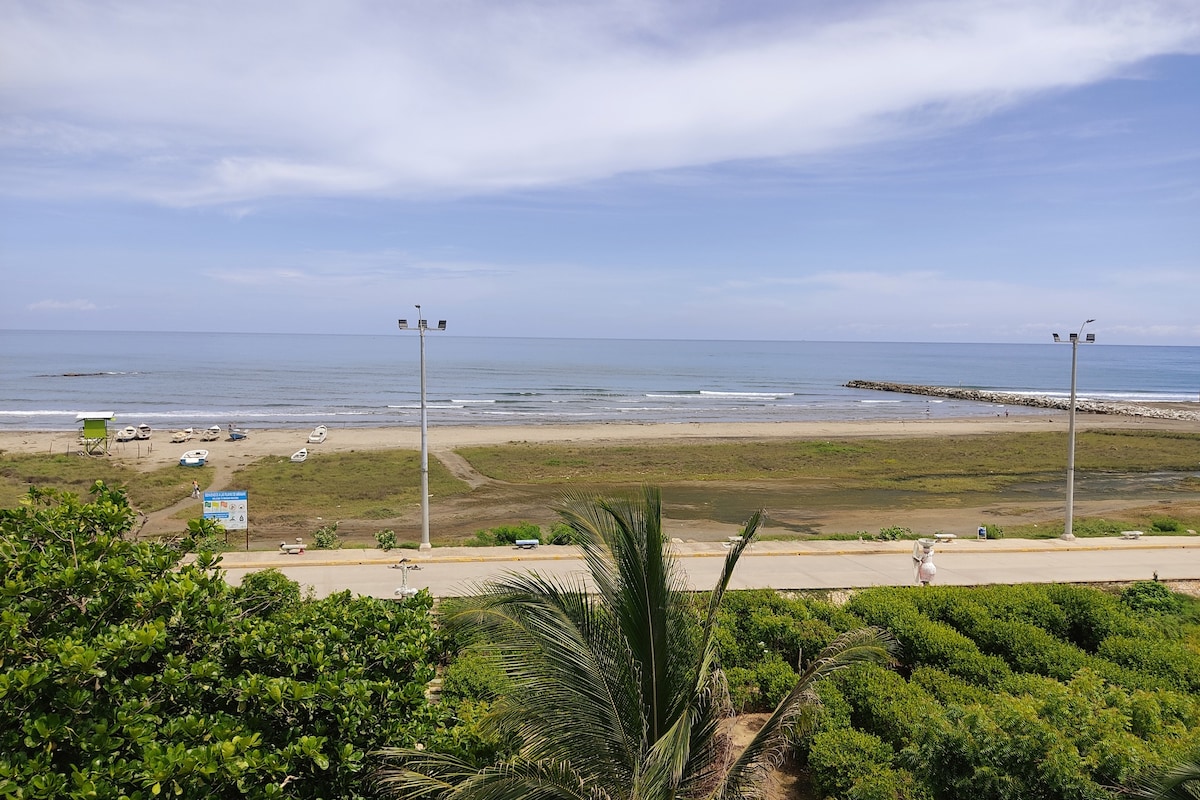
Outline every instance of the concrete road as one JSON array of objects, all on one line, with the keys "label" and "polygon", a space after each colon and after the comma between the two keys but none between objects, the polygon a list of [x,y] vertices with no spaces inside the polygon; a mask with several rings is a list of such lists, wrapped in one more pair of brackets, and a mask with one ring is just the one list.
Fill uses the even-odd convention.
[{"label": "concrete road", "polygon": [[[364,596],[393,597],[403,578],[397,565],[402,557],[421,567],[407,573],[408,586],[429,589],[435,597],[469,594],[472,585],[507,572],[531,570],[560,577],[584,575],[584,566],[575,549],[549,546],[527,551],[504,548],[439,548],[431,551],[309,550],[300,556],[270,552],[227,553],[223,561],[228,581],[238,583],[247,572],[273,567],[322,596],[347,589]],[[938,546],[935,554],[936,584],[963,585],[1063,582],[1075,583],[1143,580],[1157,576],[1164,580],[1200,580],[1200,536],[1143,538],[1134,542],[1120,539],[1043,540],[959,541]],[[913,584],[912,542],[759,542],[743,555],[731,584],[731,588],[830,589]],[[675,552],[692,589],[710,589],[716,581],[726,550],[718,543],[675,543]]]}]

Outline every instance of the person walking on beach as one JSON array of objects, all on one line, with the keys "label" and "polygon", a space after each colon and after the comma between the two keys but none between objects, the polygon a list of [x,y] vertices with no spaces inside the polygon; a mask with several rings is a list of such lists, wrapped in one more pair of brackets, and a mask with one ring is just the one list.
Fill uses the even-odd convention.
[{"label": "person walking on beach", "polygon": [[192,488],[192,498],[200,498],[200,487],[197,481],[193,479]]}]

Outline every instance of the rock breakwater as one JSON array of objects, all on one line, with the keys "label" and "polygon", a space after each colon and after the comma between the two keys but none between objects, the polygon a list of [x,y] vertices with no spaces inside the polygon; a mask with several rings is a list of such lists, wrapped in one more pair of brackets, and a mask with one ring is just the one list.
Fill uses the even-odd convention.
[{"label": "rock breakwater", "polygon": [[[861,389],[937,397],[1009,405],[1015,405],[1060,410],[1069,410],[1069,398],[992,391],[957,387],[947,387],[861,380],[852,380],[843,385],[848,388]],[[1200,410],[1194,411],[1167,405],[1152,405],[1107,401],[1077,399],[1076,407],[1079,412],[1130,416],[1185,421],[1200,421]]]}]

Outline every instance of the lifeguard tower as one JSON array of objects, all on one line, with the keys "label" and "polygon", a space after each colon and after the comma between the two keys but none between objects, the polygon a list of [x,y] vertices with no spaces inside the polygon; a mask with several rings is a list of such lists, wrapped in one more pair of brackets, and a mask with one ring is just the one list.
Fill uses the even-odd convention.
[{"label": "lifeguard tower", "polygon": [[115,412],[84,412],[77,414],[76,419],[80,426],[79,431],[79,443],[82,447],[82,453],[88,455],[106,455],[108,451],[109,438],[107,426],[109,422],[115,419]]}]

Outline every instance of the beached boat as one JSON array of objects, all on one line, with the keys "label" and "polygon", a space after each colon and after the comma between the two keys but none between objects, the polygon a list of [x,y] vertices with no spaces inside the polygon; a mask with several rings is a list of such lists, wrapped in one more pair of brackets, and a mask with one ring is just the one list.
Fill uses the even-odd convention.
[{"label": "beached boat", "polygon": [[152,434],[151,426],[143,422],[142,424],[138,425],[136,431],[136,438],[142,440],[147,440],[151,438]]},{"label": "beached boat", "polygon": [[302,448],[295,452],[290,458],[291,461],[295,463],[300,463],[305,461],[308,456],[308,452],[306,448]]},{"label": "beached boat", "polygon": [[188,428],[176,431],[172,434],[171,443],[181,443],[189,441],[194,436],[194,428]]},{"label": "beached boat", "polygon": [[235,441],[244,439],[248,437],[248,431],[241,428],[235,428],[231,423],[228,429],[229,435],[229,439]]},{"label": "beached boat", "polygon": [[137,429],[132,426],[126,426],[117,433],[115,438],[119,442],[124,442],[131,441],[137,438]]},{"label": "beached boat", "polygon": [[308,443],[321,443],[325,441],[328,432],[326,424],[316,426],[308,438]]},{"label": "beached boat", "polygon": [[204,430],[201,435],[201,441],[216,441],[221,437],[222,431],[221,427],[218,425],[212,425]]},{"label": "beached boat", "polygon": [[185,452],[180,458],[179,463],[181,466],[194,467],[204,466],[209,454],[208,450],[198,449]]}]

